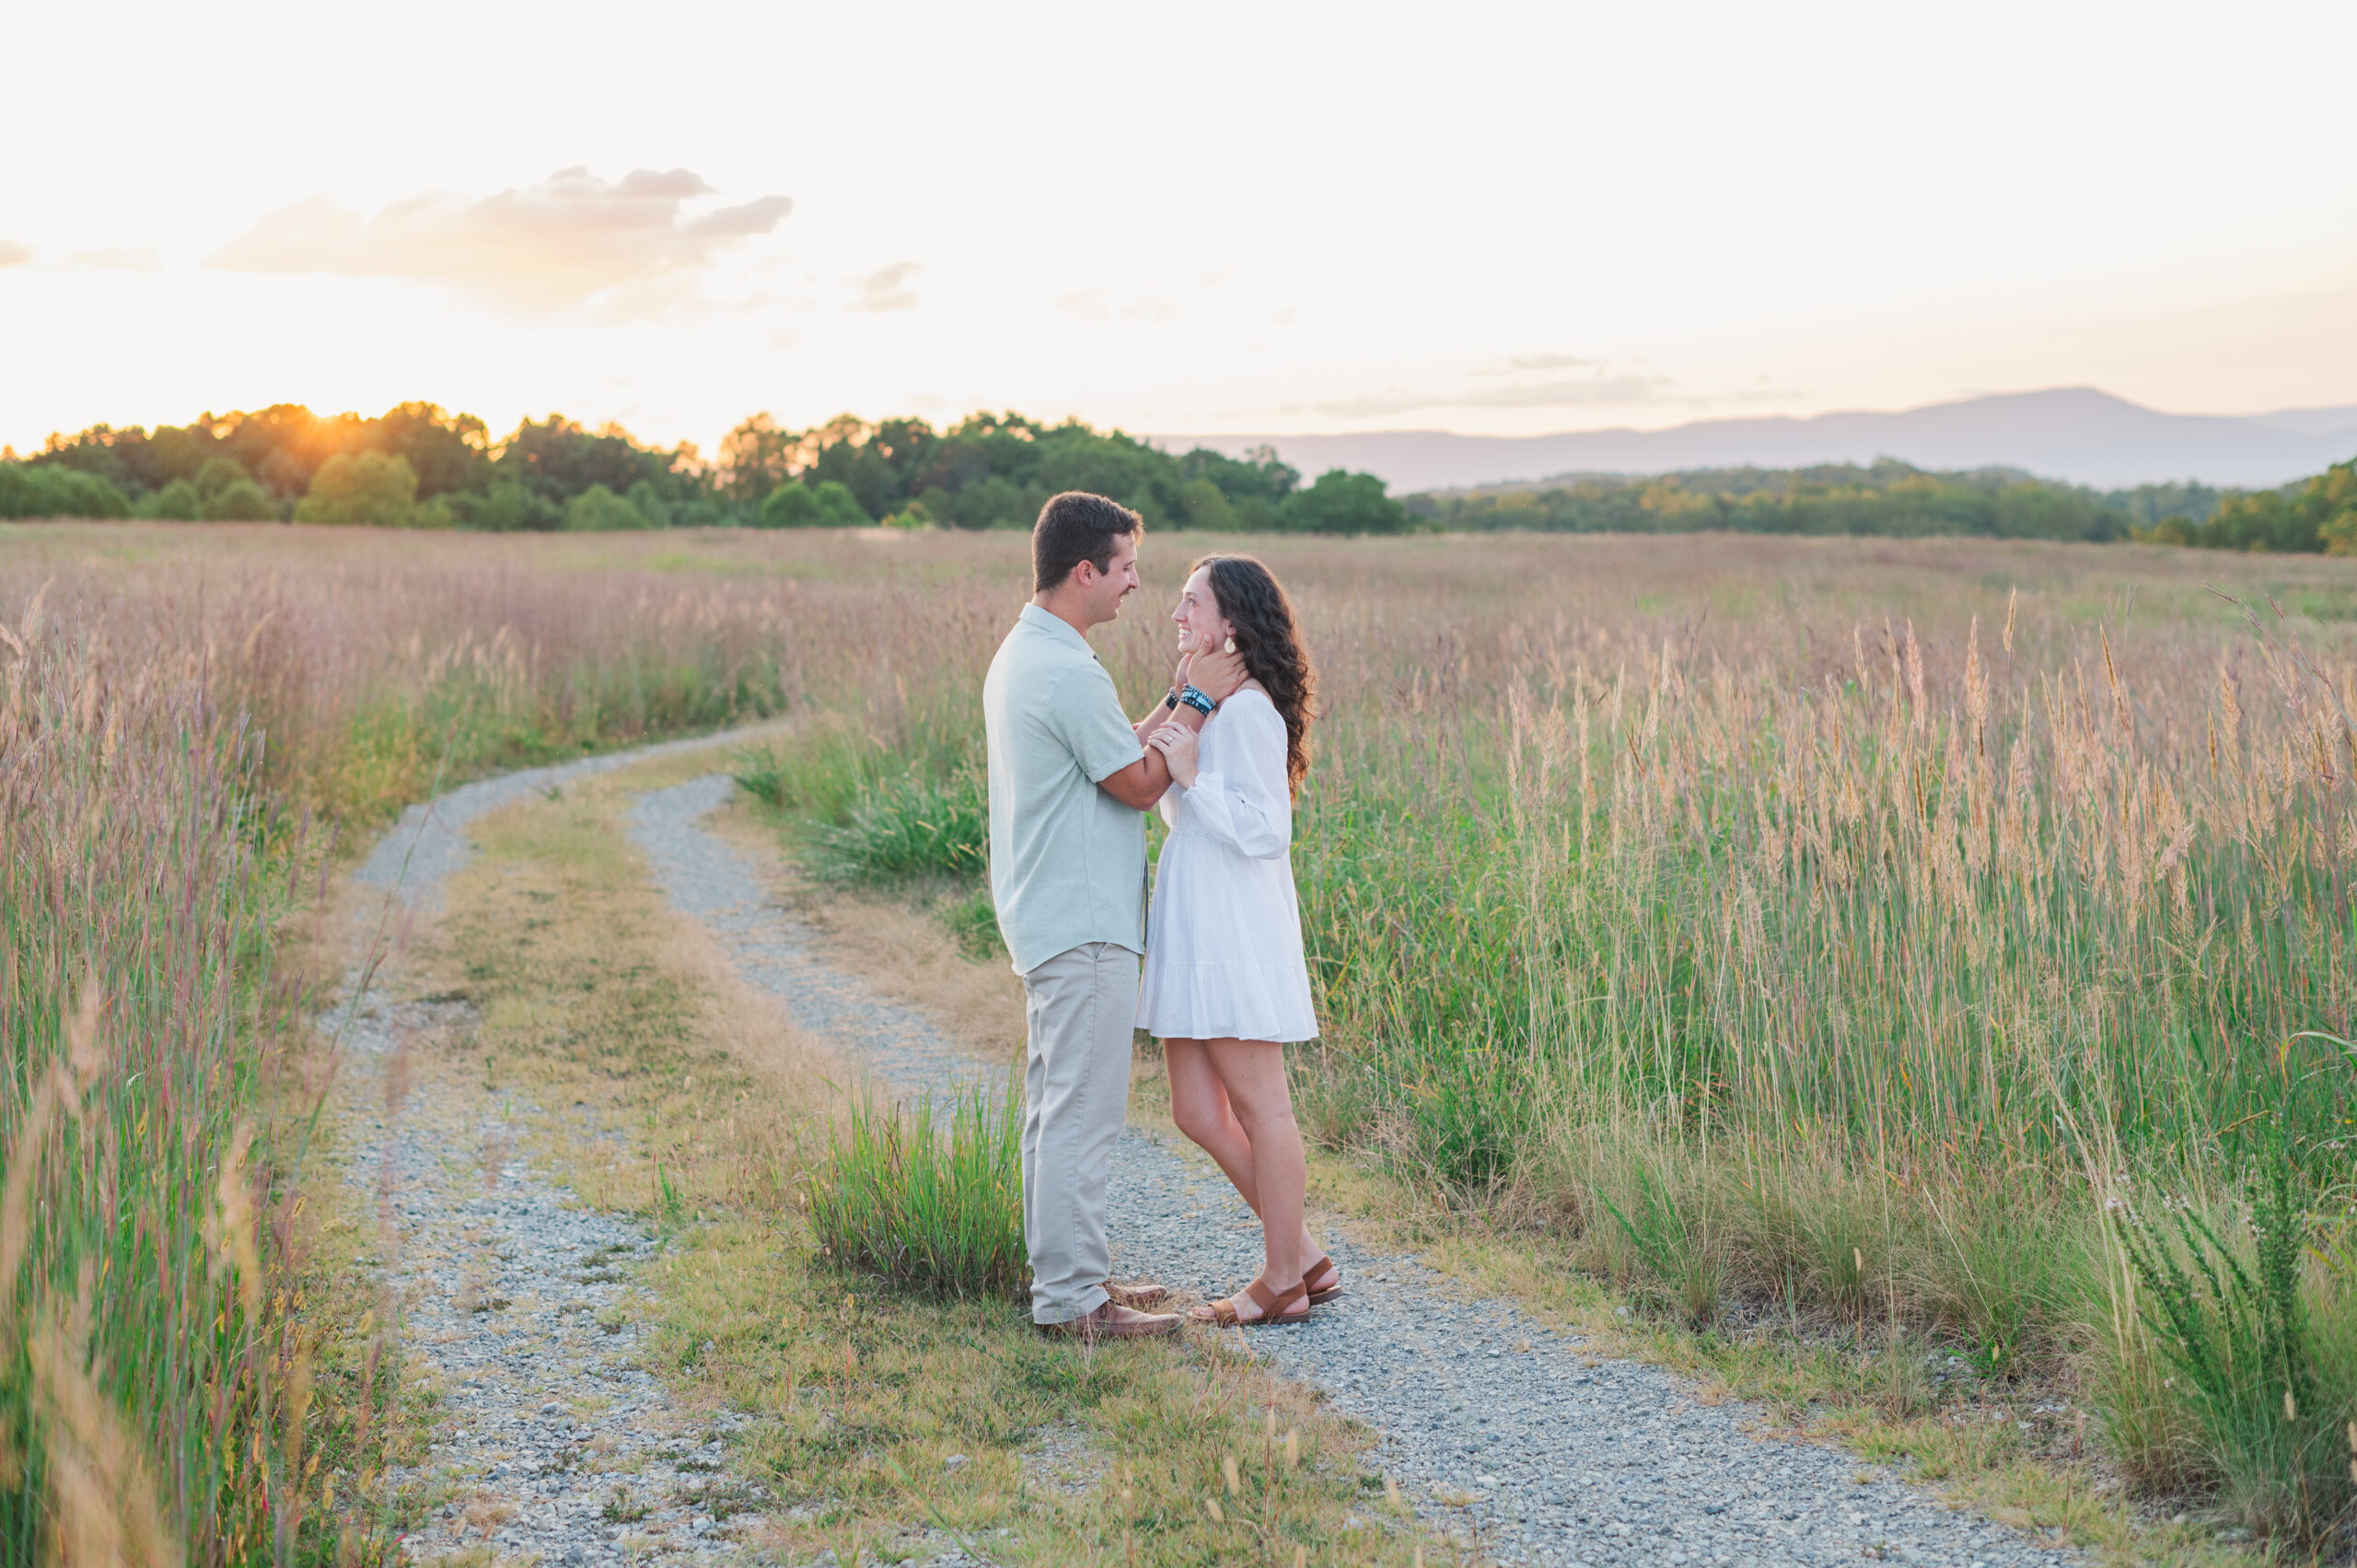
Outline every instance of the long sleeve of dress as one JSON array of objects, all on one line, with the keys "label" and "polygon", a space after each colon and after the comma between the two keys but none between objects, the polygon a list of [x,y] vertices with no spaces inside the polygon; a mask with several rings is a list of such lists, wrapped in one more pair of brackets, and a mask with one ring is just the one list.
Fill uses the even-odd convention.
[{"label": "long sleeve of dress", "polygon": [[1267,698],[1256,691],[1233,698],[1223,712],[1225,734],[1220,749],[1221,770],[1199,772],[1195,784],[1185,790],[1178,803],[1176,827],[1196,829],[1251,859],[1271,860],[1285,857],[1290,846],[1291,803],[1286,772],[1287,736],[1283,720]]}]

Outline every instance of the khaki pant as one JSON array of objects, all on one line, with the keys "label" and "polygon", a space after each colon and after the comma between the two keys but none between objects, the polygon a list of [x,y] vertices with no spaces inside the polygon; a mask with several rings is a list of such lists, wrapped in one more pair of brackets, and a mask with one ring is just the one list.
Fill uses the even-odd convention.
[{"label": "khaki pant", "polygon": [[1028,1034],[1026,1075],[1026,1112],[1021,1146],[1026,1236],[1032,1270],[1032,1315],[1038,1324],[1062,1323],[1084,1316],[1104,1302],[1111,1264],[1105,1224],[1110,1154],[1125,1120],[1139,981],[1139,956],[1117,945],[1099,943],[1074,947],[1024,973]]}]

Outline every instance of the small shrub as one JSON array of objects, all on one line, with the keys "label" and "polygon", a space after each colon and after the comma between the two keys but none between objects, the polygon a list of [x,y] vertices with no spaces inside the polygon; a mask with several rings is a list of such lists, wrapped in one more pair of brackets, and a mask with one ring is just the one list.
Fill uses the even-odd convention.
[{"label": "small shrub", "polygon": [[631,486],[627,494],[627,503],[645,519],[645,526],[659,528],[673,527],[676,508],[649,480],[641,479]]},{"label": "small shrub", "polygon": [[239,482],[250,481],[250,475],[242,464],[227,454],[215,454],[206,459],[194,475],[193,482],[196,490],[209,505],[220,494]]},{"label": "small shrub", "polygon": [[1619,1197],[1600,1187],[1595,1195],[1626,1243],[1635,1267],[1622,1266],[1638,1297],[1699,1329],[1716,1319],[1726,1285],[1726,1260],[1712,1221],[1710,1196],[1698,1183],[1680,1183],[1678,1172],[1658,1167],[1640,1155],[1631,1165]]},{"label": "small shrub", "polygon": [[1011,1084],[1004,1094],[979,1087],[957,1092],[940,1117],[929,1094],[911,1104],[856,1099],[807,1188],[812,1236],[820,1254],[839,1268],[876,1277],[896,1287],[937,1295],[1010,1297],[1025,1288],[1028,1273],[1021,1197],[1020,1141],[1022,1101]]},{"label": "small shrub", "polygon": [[821,525],[830,527],[866,527],[872,520],[849,487],[838,481],[825,481],[817,487],[815,496]]},{"label": "small shrub", "polygon": [[564,509],[563,527],[568,531],[612,531],[644,529],[655,526],[645,514],[602,484],[595,484],[574,497]]},{"label": "small shrub", "polygon": [[128,498],[113,483],[99,476],[53,463],[28,463],[0,459],[0,518],[72,517],[87,518],[120,518],[132,516],[134,509]]},{"label": "small shrub", "polygon": [[790,482],[774,491],[762,502],[758,514],[758,526],[767,528],[807,528],[824,526],[824,521],[817,496],[810,488],[798,482]]},{"label": "small shrub", "polygon": [[406,458],[368,449],[357,453],[339,453],[328,459],[315,473],[307,493],[295,510],[295,521],[302,523],[401,527],[410,522],[419,480]]},{"label": "small shrub", "polygon": [[737,785],[772,808],[784,808],[789,784],[785,761],[774,748],[767,746],[740,751],[733,761],[731,776]]},{"label": "small shrub", "polygon": [[818,828],[814,836],[817,868],[825,876],[842,881],[877,881],[931,874],[973,877],[986,865],[988,826],[986,796],[981,782],[968,770],[938,782],[912,770],[862,791],[842,824]]},{"label": "small shrub", "polygon": [[1008,958],[991,895],[986,886],[977,886],[967,893],[943,900],[937,914],[965,957],[977,962]]},{"label": "small shrub", "polygon": [[280,516],[278,502],[262,487],[249,478],[238,477],[206,497],[203,505],[203,515],[208,521],[275,521]]},{"label": "small shrub", "polygon": [[1522,1161],[1537,1124],[1527,1067],[1510,1066],[1503,1053],[1489,1045],[1422,1051],[1397,1074],[1400,1081],[1388,1098],[1402,1113],[1406,1160],[1438,1179],[1459,1187],[1482,1188],[1504,1182]]},{"label": "small shrub", "polygon": [[2330,1292],[2336,1319],[2348,1318],[2348,1292],[2303,1278],[2309,1230],[2294,1162],[2280,1126],[2248,1193],[2252,1246],[2247,1255],[2188,1204],[2169,1209],[2167,1229],[2132,1210],[2119,1221],[2123,1247],[2145,1294],[2138,1309],[2175,1376],[2164,1386],[2176,1390],[2225,1501],[2249,1526],[2304,1546],[2316,1545],[2357,1506],[2357,1435],[2343,1436],[2357,1410],[2346,1320],[2326,1321],[2320,1358],[2310,1296]]},{"label": "small shrub", "polygon": [[140,517],[157,520],[195,521],[204,517],[203,497],[192,482],[185,479],[177,479],[145,496],[136,509]]},{"label": "small shrub", "polygon": [[739,785],[773,809],[806,816],[819,823],[841,825],[848,820],[853,807],[877,780],[879,757],[877,749],[857,727],[815,714],[806,722],[791,744],[751,748],[738,755],[733,775]]},{"label": "small shrub", "polygon": [[456,525],[479,530],[498,532],[554,530],[563,523],[563,512],[552,501],[534,494],[515,479],[504,477],[494,479],[483,492],[459,492],[448,497]]},{"label": "small shrub", "polygon": [[2068,1330],[2101,1295],[2093,1270],[2099,1233],[2094,1226],[2071,1224],[2068,1212],[2036,1191],[2036,1182],[2016,1181],[1968,1196],[1943,1209],[1925,1238],[1922,1285],[1930,1319],[1969,1342],[1976,1367],[1987,1375],[2011,1375],[2029,1359],[2049,1358]]}]

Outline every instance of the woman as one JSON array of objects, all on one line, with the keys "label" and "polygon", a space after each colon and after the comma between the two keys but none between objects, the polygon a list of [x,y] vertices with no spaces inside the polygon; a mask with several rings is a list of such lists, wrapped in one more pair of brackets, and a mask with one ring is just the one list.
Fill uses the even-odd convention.
[{"label": "woman", "polygon": [[[1285,592],[1261,563],[1248,556],[1207,556],[1192,568],[1172,619],[1179,626],[1180,683],[1139,737],[1165,755],[1174,784],[1158,807],[1171,830],[1159,858],[1151,903],[1138,1025],[1163,1040],[1174,1121],[1215,1159],[1264,1225],[1265,1268],[1240,1294],[1195,1308],[1195,1320],[1224,1325],[1296,1321],[1341,1291],[1339,1271],[1305,1229],[1306,1159],[1286,1083],[1283,1046],[1318,1034],[1289,862],[1292,800],[1305,776],[1316,679]],[[1195,731],[1162,722],[1179,702],[1187,661],[1216,650],[1237,654],[1250,678]]]}]

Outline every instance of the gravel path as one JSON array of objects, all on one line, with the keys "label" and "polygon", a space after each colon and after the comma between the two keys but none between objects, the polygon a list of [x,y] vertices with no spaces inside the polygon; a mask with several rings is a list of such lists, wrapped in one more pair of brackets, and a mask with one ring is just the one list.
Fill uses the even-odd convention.
[{"label": "gravel path", "polygon": [[[347,1097],[343,1125],[353,1182],[374,1190],[388,1246],[387,1273],[402,1305],[403,1342],[412,1361],[426,1364],[441,1394],[432,1452],[423,1465],[389,1473],[393,1485],[424,1492],[432,1512],[403,1542],[413,1562],[483,1549],[552,1567],[633,1561],[656,1551],[689,1553],[681,1562],[725,1562],[735,1550],[714,1515],[749,1501],[716,1488],[734,1417],[695,1422],[673,1408],[660,1381],[634,1365],[638,1336],[616,1305],[636,1263],[652,1253],[652,1238],[630,1222],[587,1209],[515,1153],[529,1108],[510,1098],[514,1121],[489,1105],[480,1087],[427,1079],[405,1092]],[[422,1035],[474,1022],[466,1003],[408,1002],[367,1007],[347,1034],[347,1069],[364,1089],[405,1083],[418,1068],[408,1049]]]},{"label": "gravel path", "polygon": [[438,911],[443,879],[466,865],[475,851],[466,832],[470,824],[488,813],[574,781],[663,757],[738,743],[776,727],[767,725],[655,744],[505,774],[466,784],[407,809],[352,875],[356,881],[401,897],[411,909]]},{"label": "gravel path", "polygon": [[979,1060],[946,1046],[935,1024],[921,1014],[877,996],[865,984],[830,967],[819,956],[805,924],[779,910],[758,868],[732,845],[697,826],[702,817],[728,800],[734,787],[730,777],[715,774],[642,796],[628,811],[628,830],[674,908],[702,922],[719,939],[743,979],[777,997],[794,1024],[817,1038],[835,1044],[846,1061],[880,1076],[902,1093],[940,1092],[975,1082],[999,1083],[1004,1075]]},{"label": "gravel path", "polygon": [[[401,1304],[404,1349],[442,1391],[433,1448],[424,1463],[389,1478],[430,1498],[430,1516],[403,1543],[418,1563],[488,1548],[500,1558],[563,1568],[638,1561],[660,1551],[678,1563],[726,1562],[737,1551],[723,1520],[759,1496],[724,1487],[725,1439],[736,1419],[693,1420],[674,1407],[659,1380],[634,1365],[638,1337],[617,1304],[637,1262],[653,1252],[652,1237],[630,1221],[587,1209],[517,1154],[523,1121],[539,1109],[511,1092],[495,1106],[479,1085],[440,1081],[412,1044],[437,1030],[471,1028],[473,1009],[462,1001],[388,1002],[367,998],[348,1026],[339,1012],[321,1027],[345,1029],[345,1092],[339,1096],[348,1180],[374,1196],[387,1280]],[[651,758],[745,738],[740,731],[515,772],[461,787],[406,812],[353,876],[412,911],[438,909],[444,880],[473,855],[466,829],[480,817],[538,793]],[[362,910],[357,943],[377,925],[374,908]]]},{"label": "gravel path", "polygon": [[[1503,1301],[1469,1302],[1412,1258],[1379,1253],[1328,1234],[1350,1293],[1305,1325],[1254,1333],[1248,1342],[1287,1374],[1324,1388],[1337,1406],[1383,1434],[1376,1458],[1425,1515],[1474,1531],[1497,1561],[1551,1564],[1817,1565],[1865,1557],[1968,1568],[2056,1566],[2077,1555],[1945,1505],[1930,1493],[1835,1449],[1751,1435],[1766,1424],[1762,1411],[1733,1402],[1703,1404],[1693,1388],[1656,1368],[1625,1360],[1599,1360]],[[907,1090],[994,1074],[910,1010],[891,1004],[818,959],[807,927],[766,895],[758,867],[698,820],[729,796],[729,780],[717,775],[643,796],[630,815],[631,834],[677,907],[712,926],[751,981],[776,993],[797,1022]],[[1120,1271],[1215,1295],[1250,1279],[1260,1260],[1255,1221],[1208,1159],[1131,1128],[1117,1147],[1110,1205]]]}]

